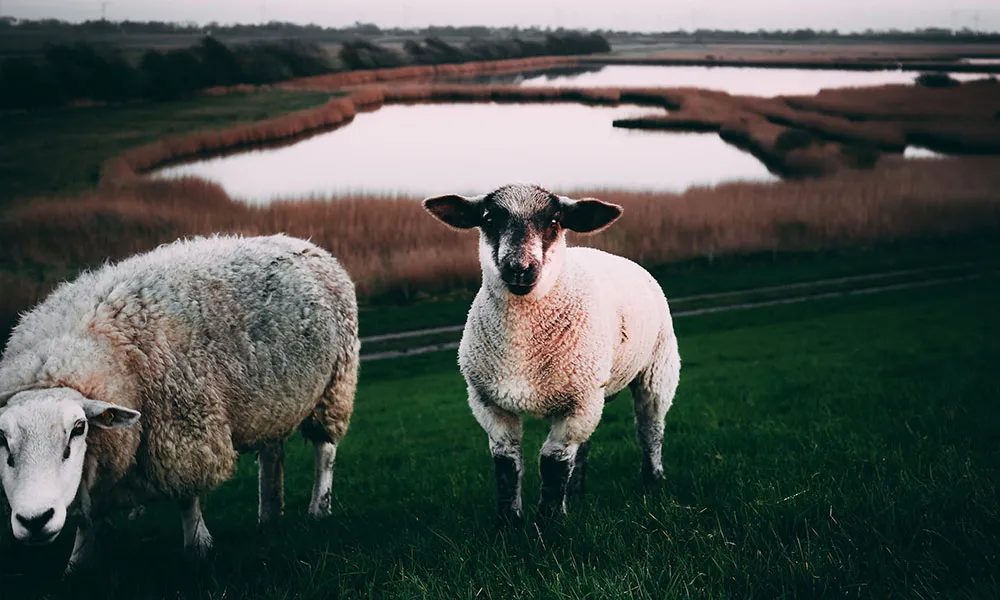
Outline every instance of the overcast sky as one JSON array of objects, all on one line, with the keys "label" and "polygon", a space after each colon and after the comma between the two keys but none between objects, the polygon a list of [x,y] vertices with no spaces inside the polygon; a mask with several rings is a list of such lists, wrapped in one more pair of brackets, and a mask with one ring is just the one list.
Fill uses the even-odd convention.
[{"label": "overcast sky", "polygon": [[[110,0],[104,3],[107,19],[153,20],[211,22],[256,22],[274,20],[337,26],[363,21],[386,26],[441,24],[529,25],[624,29],[644,31],[703,28],[745,29],[835,28],[845,30],[894,28],[907,29],[932,26],[1000,30],[1000,3],[995,0],[839,0],[823,2],[804,0],[558,0]],[[0,14],[24,18],[57,18],[75,21],[102,17],[101,0],[0,0]]]}]

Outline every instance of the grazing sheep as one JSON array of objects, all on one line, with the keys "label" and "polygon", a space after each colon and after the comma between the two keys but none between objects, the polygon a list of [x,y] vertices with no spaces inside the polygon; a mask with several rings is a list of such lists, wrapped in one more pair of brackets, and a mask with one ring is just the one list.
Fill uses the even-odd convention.
[{"label": "grazing sheep", "polygon": [[567,248],[564,231],[598,232],[621,215],[621,207],[594,199],[572,200],[536,186],[509,185],[475,198],[449,195],[425,199],[424,206],[430,213],[453,228],[480,228],[479,255],[484,279],[469,313],[459,350],[459,365],[468,386],[468,399],[472,412],[487,434],[495,464],[500,517],[516,522],[521,520],[522,415],[526,413],[551,420],[551,431],[541,450],[540,467],[542,482],[539,516],[541,520],[564,513],[566,494],[583,492],[589,439],[600,419],[606,400],[628,385],[632,391],[638,437],[643,449],[642,476],[647,483],[662,479],[661,451],[665,417],[678,385],[680,361],[668,305],[660,286],[648,272],[626,259],[589,248]]},{"label": "grazing sheep", "polygon": [[352,410],[359,362],[358,316],[354,285],[339,263],[327,252],[303,240],[280,236],[250,238],[218,236],[177,242],[80,276],[59,288],[18,323],[0,361],[0,477],[11,509],[11,526],[16,539],[31,544],[47,544],[61,532],[69,511],[83,516],[68,569],[78,564],[92,547],[94,524],[113,507],[134,505],[157,498],[173,499],[181,506],[185,547],[202,556],[213,543],[202,518],[198,497],[231,477],[239,451],[259,451],[259,518],[263,523],[280,515],[283,509],[283,442],[298,427],[315,446],[315,480],[309,512],[314,516],[329,514],[336,447],[347,431]]}]

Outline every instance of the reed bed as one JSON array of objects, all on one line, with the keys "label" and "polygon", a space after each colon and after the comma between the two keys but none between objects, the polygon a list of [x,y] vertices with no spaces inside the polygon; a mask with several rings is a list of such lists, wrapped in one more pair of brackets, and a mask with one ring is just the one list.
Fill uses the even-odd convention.
[{"label": "reed bed", "polygon": [[[414,82],[428,67],[407,70],[349,73],[353,80],[310,78],[308,86],[351,86],[321,106],[262,122],[161,140],[131,150],[105,163],[100,187],[81,195],[26,200],[0,217],[0,282],[6,290],[0,303],[0,331],[12,323],[17,311],[32,305],[60,279],[109,259],[120,258],[184,236],[223,232],[249,234],[285,233],[313,239],[340,257],[357,282],[362,298],[403,300],[473,286],[479,277],[474,234],[450,231],[424,215],[416,198],[356,197],[275,202],[266,207],[251,207],[233,200],[217,185],[195,179],[164,181],[144,179],[136,175],[166,163],[234,148],[286,141],[349,122],[359,111],[376,109],[386,103],[429,102],[576,102],[600,104],[632,103],[658,107],[658,112],[631,122],[628,126],[711,131],[755,154],[774,171],[789,176],[826,176],[777,184],[732,184],[680,194],[603,191],[597,195],[626,207],[622,221],[606,233],[573,241],[596,246],[651,264],[701,256],[817,249],[901,238],[996,230],[1000,224],[1000,158],[972,157],[940,161],[860,160],[853,147],[901,148],[900,141],[967,151],[990,150],[993,118],[987,107],[995,100],[997,85],[969,84],[941,91],[899,86],[821,94],[812,98],[749,98],[698,89],[580,89]],[[525,68],[524,64],[565,64],[565,58],[433,67],[435,74]],[[865,166],[869,171],[844,170],[844,166]],[[901,118],[891,115],[892,106],[901,106]]]},{"label": "reed bed", "polygon": [[[72,197],[33,199],[0,218],[0,251],[4,289],[0,320],[10,326],[18,311],[30,307],[60,279],[88,267],[150,249],[180,237],[224,232],[251,235],[281,232],[312,239],[338,256],[357,282],[359,293],[365,300],[403,300],[475,286],[479,277],[475,233],[450,231],[424,213],[417,199],[368,196],[275,202],[263,208],[232,201],[220,186],[199,179],[161,180],[135,179]],[[685,194],[558,190],[579,195],[591,194],[625,206],[624,217],[613,227],[597,236],[573,236],[571,243],[599,247],[651,265],[695,257],[767,252],[817,250],[913,237],[931,237],[1000,230],[1000,158],[970,157],[959,159],[928,161],[889,160],[872,171],[839,173],[819,179],[772,184],[738,183],[689,190]]]},{"label": "reed bed", "polygon": [[[134,149],[104,164],[103,182],[111,184],[164,164],[224,150],[295,138],[314,132],[335,128],[350,122],[358,111],[376,110],[386,103],[453,102],[570,102],[599,105],[638,104],[668,109],[647,115],[614,121],[615,127],[677,131],[718,132],[724,139],[751,152],[775,172],[789,178],[825,175],[846,167],[870,166],[881,152],[901,153],[907,145],[921,145],[937,151],[976,154],[1000,153],[1000,121],[994,117],[1000,98],[1000,85],[977,82],[946,89],[929,89],[916,86],[891,86],[825,91],[813,97],[763,98],[735,96],[723,92],[690,88],[582,88],[419,82],[420,77],[520,70],[572,63],[577,58],[545,57],[529,59],[351,72],[295,80],[284,85],[304,89],[339,90],[347,95],[315,108],[222,131],[207,131],[165,140]],[[817,143],[789,150],[774,143],[786,131],[802,131],[815,137]],[[857,147],[876,158],[857,161]]]}]

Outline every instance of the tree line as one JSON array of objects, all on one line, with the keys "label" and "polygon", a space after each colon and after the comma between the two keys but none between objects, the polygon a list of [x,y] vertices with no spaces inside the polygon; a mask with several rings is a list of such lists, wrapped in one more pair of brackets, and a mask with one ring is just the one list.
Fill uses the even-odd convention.
[{"label": "tree line", "polygon": [[[267,36],[291,36],[338,41],[357,36],[458,37],[475,38],[498,37],[538,37],[547,33],[564,34],[567,29],[546,27],[431,26],[415,28],[379,26],[373,23],[358,22],[343,27],[333,27],[277,21],[255,24],[185,23],[150,21],[128,21],[90,20],[79,23],[72,23],[55,19],[23,20],[0,17],[0,31],[46,32],[56,34],[104,34],[108,35],[177,34],[215,35],[219,37],[260,35]],[[676,30],[644,33],[599,28],[590,31],[604,37],[627,38],[647,38],[691,42],[721,40],[747,40],[802,41],[828,39],[885,41],[948,42],[1000,42],[1000,33],[962,28],[929,27],[909,30],[893,29],[871,29],[853,32],[806,28],[782,30],[760,30],[753,31],[716,29]]]},{"label": "tree line", "polygon": [[163,51],[151,49],[132,61],[116,46],[82,42],[48,45],[41,56],[15,56],[0,62],[0,108],[11,109],[53,107],[83,100],[122,102],[133,100],[175,100],[209,87],[242,84],[264,84],[346,70],[375,69],[417,64],[429,65],[538,56],[584,54],[610,51],[610,44],[597,34],[568,33],[548,34],[541,40],[504,39],[500,40],[473,40],[459,47],[432,36],[421,41],[406,41],[403,52],[360,39],[344,42],[336,58],[331,57],[319,44],[295,40],[251,43],[230,47],[208,35],[193,47]]}]

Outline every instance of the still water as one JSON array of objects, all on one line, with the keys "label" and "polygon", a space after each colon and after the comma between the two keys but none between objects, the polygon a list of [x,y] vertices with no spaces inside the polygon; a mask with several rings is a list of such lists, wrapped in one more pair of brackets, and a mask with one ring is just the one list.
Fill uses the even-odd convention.
[{"label": "still water", "polygon": [[612,128],[612,120],[656,110],[631,107],[593,107],[571,104],[512,105],[508,104],[431,104],[408,106],[386,106],[375,112],[359,114],[348,126],[281,148],[247,152],[170,167],[157,172],[154,176],[167,178],[192,175],[220,183],[232,197],[258,204],[275,200],[360,193],[422,196],[444,193],[480,193],[506,183],[530,182],[561,191],[598,188],[676,191],[737,180],[770,181],[775,179],[756,158],[723,142],[716,134],[688,134],[632,131]]},{"label": "still water", "polygon": [[[875,86],[889,84],[912,84],[919,73],[899,71],[854,71],[725,67],[674,67],[627,65],[616,65],[595,69],[546,73],[539,72],[522,75],[518,81],[523,86],[616,87],[693,87],[722,91],[737,95],[771,96],[782,95],[814,95],[822,89]],[[973,73],[953,73],[952,77],[959,80],[981,79],[986,75]]]}]

